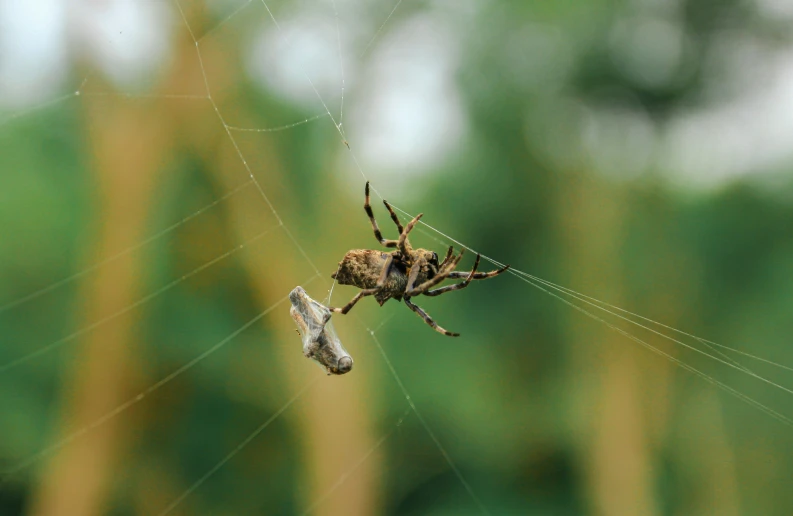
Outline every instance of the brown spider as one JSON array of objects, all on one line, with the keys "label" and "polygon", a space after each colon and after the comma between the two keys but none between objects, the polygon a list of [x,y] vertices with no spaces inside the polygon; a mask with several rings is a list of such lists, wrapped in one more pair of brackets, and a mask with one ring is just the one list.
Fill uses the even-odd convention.
[{"label": "brown spider", "polygon": [[[478,254],[471,272],[460,272],[454,270],[463,256],[463,250],[458,256],[453,256],[453,247],[449,247],[444,259],[440,264],[437,253],[424,249],[413,249],[408,240],[408,235],[423,215],[419,214],[404,227],[387,201],[383,201],[400,233],[398,240],[384,239],[375,219],[370,205],[369,186],[367,181],[365,189],[365,201],[364,208],[371,222],[375,237],[384,247],[397,249],[391,252],[363,249],[351,250],[342,258],[337,271],[330,276],[343,285],[352,285],[362,289],[348,304],[341,308],[329,308],[333,312],[345,314],[363,297],[373,295],[381,306],[390,299],[404,300],[405,304],[435,330],[447,336],[459,336],[440,327],[422,308],[411,302],[411,298],[420,295],[435,296],[467,287],[472,280],[486,279],[499,275],[508,269],[509,265],[497,270],[485,273],[476,272],[481,258]],[[463,282],[429,290],[446,279],[464,279]]]}]

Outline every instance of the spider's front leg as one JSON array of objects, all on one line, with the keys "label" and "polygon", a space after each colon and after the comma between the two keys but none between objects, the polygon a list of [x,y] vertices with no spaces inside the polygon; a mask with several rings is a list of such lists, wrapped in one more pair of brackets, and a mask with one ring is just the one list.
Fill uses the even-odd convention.
[{"label": "spider's front leg", "polygon": [[[480,262],[480,256],[478,253],[472,270],[467,274],[466,278],[463,282],[446,286],[432,290],[424,290],[422,293],[427,296],[437,296],[442,294],[448,292],[465,288],[468,286],[477,273],[476,272]],[[447,278],[451,277],[451,273]]]},{"label": "spider's front leg", "polygon": [[[511,265],[506,265],[499,269],[493,271],[487,272],[476,272],[471,279],[475,280],[479,280],[491,278],[501,274],[509,269]],[[449,274],[448,278],[453,279],[459,279],[466,278],[468,274],[467,272],[454,271]]]},{"label": "spider's front leg", "polygon": [[464,250],[461,250],[460,254],[456,257],[443,261],[446,265],[432,278],[424,282],[418,286],[414,286],[415,280],[418,278],[413,274],[413,270],[411,270],[411,276],[409,279],[406,290],[406,296],[414,297],[424,293],[429,289],[445,280],[452,272],[460,262],[464,254]]}]

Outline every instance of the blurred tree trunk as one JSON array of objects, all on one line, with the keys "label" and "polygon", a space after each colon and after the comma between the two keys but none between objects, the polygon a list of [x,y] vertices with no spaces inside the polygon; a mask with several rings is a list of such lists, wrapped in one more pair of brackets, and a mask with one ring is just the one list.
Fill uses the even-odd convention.
[{"label": "blurred tree trunk", "polygon": [[[325,225],[324,234],[330,234],[337,220],[330,216],[309,220],[299,206],[300,193],[283,189],[291,183],[279,157],[280,151],[268,133],[252,133],[244,140],[234,133],[234,144],[213,111],[208,109],[208,117],[191,122],[185,129],[194,148],[203,149],[205,162],[209,164],[223,192],[232,190],[250,178],[248,166],[259,181],[247,195],[234,196],[230,201],[230,229],[242,243],[269,228],[267,235],[247,252],[241,254],[255,298],[262,312],[285,298],[297,283],[309,280],[310,284],[301,285],[316,299],[330,287],[330,274],[338,259],[303,255],[295,242],[300,242],[301,224]],[[360,367],[344,377],[322,377],[282,417],[293,422],[301,436],[297,441],[303,448],[300,459],[302,479],[298,479],[302,506],[306,508],[331,488],[335,491],[311,512],[317,516],[377,514],[377,477],[379,455],[375,453],[336,489],[334,484],[376,443],[372,431],[372,412],[365,400],[372,391],[370,375]],[[276,398],[282,403],[324,373],[302,355],[302,343],[296,332],[287,301],[267,316],[266,323],[279,354],[270,362],[261,364],[264,376],[271,367],[277,369],[289,381],[283,390],[289,396]],[[225,44],[236,40],[217,40],[201,42],[205,69],[211,70],[210,85],[215,101],[230,125],[254,128],[263,124],[247,114],[246,106],[231,102],[223,96],[235,89],[226,87],[242,81],[240,69],[228,62],[227,56],[234,53]],[[259,185],[280,216],[291,216],[281,227],[259,190]],[[343,345],[354,350],[356,343],[346,338]],[[319,273],[310,261],[329,269]],[[333,195],[323,195],[322,200],[332,204]],[[328,192],[334,187],[327,184],[318,190]],[[242,162],[240,152],[246,158],[246,165]],[[288,232],[296,234],[294,242]]]},{"label": "blurred tree trunk", "polygon": [[[580,448],[584,454],[581,465],[587,487],[591,513],[606,516],[648,516],[657,514],[658,503],[654,494],[653,460],[650,454],[647,431],[642,409],[639,382],[644,373],[637,363],[636,350],[631,342],[608,327],[589,318],[577,311],[570,310],[569,321],[572,363],[570,381],[579,397],[574,404],[578,409],[579,420],[574,426]],[[623,281],[619,256],[624,238],[623,219],[626,215],[621,192],[595,177],[584,174],[569,174],[560,201],[559,231],[568,266],[567,286],[619,306],[624,304]]]},{"label": "blurred tree trunk", "polygon": [[[94,250],[86,254],[86,265],[102,262],[120,251],[139,243],[145,236],[145,227],[159,167],[170,145],[171,127],[159,103],[142,105],[110,98],[99,102],[88,101],[85,116],[100,205],[97,209],[98,233]],[[94,422],[129,399],[133,388],[131,384],[137,367],[135,326],[139,314],[134,309],[99,326],[80,338],[74,368],[66,373],[63,387],[61,437]],[[32,513],[40,515],[96,515],[107,513],[108,493],[112,485],[127,435],[128,416],[123,414],[91,430],[89,437],[78,439],[59,451],[48,464],[33,498]],[[83,295],[84,317],[76,326],[82,329],[133,304],[141,297],[142,255],[134,253],[123,259],[113,261],[102,267],[86,281]]]}]

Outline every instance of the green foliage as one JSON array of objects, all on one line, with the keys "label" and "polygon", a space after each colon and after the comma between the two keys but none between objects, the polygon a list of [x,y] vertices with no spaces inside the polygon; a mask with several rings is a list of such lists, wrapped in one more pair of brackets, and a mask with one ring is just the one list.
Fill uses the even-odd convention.
[{"label": "green foliage", "polygon": [[[612,27],[630,9],[618,2],[505,2],[482,14],[461,40],[462,61],[456,76],[470,130],[459,150],[418,186],[406,185],[404,199],[444,231],[484,253],[530,273],[682,330],[784,364],[793,364],[789,335],[793,329],[793,208],[789,184],[772,192],[747,179],[709,193],[688,193],[664,179],[675,170],[659,170],[638,179],[603,177],[581,153],[578,124],[560,108],[569,100],[608,111],[637,105],[658,122],[704,105],[712,71],[705,59],[726,26],[736,34],[756,35],[766,21],[745,1],[689,1],[673,21],[688,39],[681,71],[664,85],[639,84],[613,57]],[[443,326],[464,335],[456,340],[440,338],[397,302],[356,307],[360,319],[335,317],[343,338],[355,339],[356,375],[366,375],[372,387],[361,406],[373,424],[374,441],[394,431],[379,450],[377,507],[385,514],[477,514],[476,506],[415,413],[394,429],[407,401],[363,328],[378,328],[378,338],[423,417],[491,514],[610,514],[608,481],[635,466],[646,490],[628,497],[655,514],[699,514],[723,491],[730,493],[712,514],[791,514],[793,495],[779,482],[793,473],[792,428],[663,359],[514,275],[421,303]],[[102,510],[111,515],[159,511],[216,464],[295,394],[283,348],[299,355],[299,338],[284,342],[273,318],[267,317],[133,408],[121,426],[129,434]],[[141,392],[233,333],[265,309],[262,300],[286,296],[258,283],[244,252],[253,253],[263,276],[297,285],[313,273],[253,186],[237,194],[259,210],[245,220],[276,231],[197,275],[192,272],[246,241],[233,228],[241,217],[224,201],[133,253],[144,264],[133,278],[138,299],[177,280],[175,286],[132,309],[134,342],[122,400]],[[75,99],[0,126],[0,307],[96,264],[104,199],[81,106]],[[0,466],[13,467],[62,437],[73,383],[90,367],[82,336],[69,338],[93,323],[83,319],[94,273],[0,313],[0,367],[67,336],[57,350],[0,373]],[[269,135],[265,141],[239,136],[256,176],[288,229],[326,279],[346,249],[375,246],[361,207],[362,189],[340,179],[358,173],[350,161],[339,167],[337,134],[324,121]],[[320,495],[306,487],[306,432],[297,432],[299,416],[282,416],[196,491],[182,509],[185,514],[297,514]],[[230,189],[226,173],[239,185],[249,179],[209,109],[199,125],[209,133],[210,149],[172,141],[138,242],[222,197]],[[793,417],[789,394],[580,302],[575,303],[787,417]],[[257,126],[312,116],[238,78],[236,110]],[[48,464],[44,458],[0,484],[0,514],[18,514],[32,508]],[[530,47],[516,49],[517,33],[543,29],[554,32],[560,45],[548,63]],[[789,386],[789,373],[725,352],[758,373]],[[557,144],[570,160],[551,158],[542,139],[571,135]],[[398,11],[384,30],[428,8]],[[419,233],[416,242],[442,251],[445,245]],[[338,287],[332,299],[338,304],[354,294],[351,288]],[[338,470],[349,472],[359,457],[345,457]],[[665,332],[711,354],[696,340]],[[149,497],[161,478],[174,483]],[[312,295],[321,300],[325,283],[315,282]],[[381,209],[381,227],[393,229]],[[310,393],[293,410],[305,410]],[[217,172],[230,162],[239,170]],[[99,407],[94,419],[114,407]]]}]

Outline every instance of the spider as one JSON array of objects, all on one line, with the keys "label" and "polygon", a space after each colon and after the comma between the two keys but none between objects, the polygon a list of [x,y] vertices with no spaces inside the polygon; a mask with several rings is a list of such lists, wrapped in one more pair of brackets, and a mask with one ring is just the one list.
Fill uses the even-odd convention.
[{"label": "spider", "polygon": [[[506,271],[510,265],[487,273],[477,272],[480,259],[478,253],[473,268],[468,272],[454,271],[463,256],[463,250],[456,257],[452,246],[441,263],[436,252],[420,248],[413,250],[407,236],[424,214],[419,214],[403,227],[399,219],[387,201],[383,202],[400,233],[399,238],[395,240],[384,239],[376,221],[370,204],[369,185],[367,181],[365,189],[365,200],[364,209],[370,220],[376,238],[385,248],[397,248],[392,252],[364,249],[351,250],[344,256],[337,270],[331,276],[341,284],[354,286],[363,289],[342,308],[330,308],[331,312],[347,314],[359,300],[367,296],[374,296],[381,307],[388,299],[404,300],[405,304],[435,330],[445,335],[455,337],[460,334],[450,332],[438,325],[423,309],[412,302],[411,298],[420,295],[435,296],[467,287],[471,281],[492,278]],[[446,279],[464,279],[459,283],[431,289]]]}]

